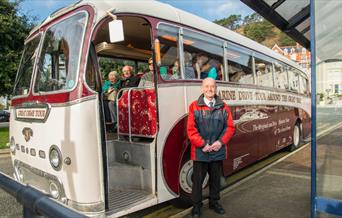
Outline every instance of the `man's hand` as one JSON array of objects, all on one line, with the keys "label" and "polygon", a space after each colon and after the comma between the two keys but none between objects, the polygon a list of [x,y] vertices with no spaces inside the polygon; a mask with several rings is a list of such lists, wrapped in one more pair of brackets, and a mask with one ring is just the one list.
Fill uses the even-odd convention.
[{"label": "man's hand", "polygon": [[210,152],[211,150],[211,145],[210,147],[208,144],[206,145],[202,148],[203,153],[204,152]]},{"label": "man's hand", "polygon": [[209,150],[216,151],[220,150],[220,149],[222,146],[221,142],[217,141],[215,141],[210,147],[211,149]]}]

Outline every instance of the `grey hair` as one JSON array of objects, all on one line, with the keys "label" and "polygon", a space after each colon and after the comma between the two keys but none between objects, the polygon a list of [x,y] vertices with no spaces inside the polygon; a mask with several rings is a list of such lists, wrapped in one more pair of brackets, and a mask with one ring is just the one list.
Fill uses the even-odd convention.
[{"label": "grey hair", "polygon": [[117,71],[112,71],[108,74],[108,78],[112,76],[116,78],[118,77],[118,75]]}]

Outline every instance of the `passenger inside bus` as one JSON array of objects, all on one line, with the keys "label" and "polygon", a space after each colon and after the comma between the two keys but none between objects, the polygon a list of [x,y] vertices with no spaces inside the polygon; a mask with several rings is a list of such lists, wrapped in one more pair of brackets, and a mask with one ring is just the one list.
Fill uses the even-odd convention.
[{"label": "passenger inside bus", "polygon": [[148,63],[149,71],[147,72],[141,77],[138,87],[149,87],[147,86],[153,87],[154,85],[154,73],[153,69],[154,71],[153,64],[153,58],[149,58]]},{"label": "passenger inside bus", "polygon": [[105,81],[102,90],[104,94],[104,104],[105,116],[106,124],[110,125],[109,130],[109,132],[114,132],[116,129],[117,122],[116,105],[116,96],[121,84],[121,80],[118,79],[118,73],[115,71],[111,71],[108,75],[108,80]]},{"label": "passenger inside bus", "polygon": [[137,87],[139,85],[140,79],[139,77],[133,75],[132,70],[133,72],[133,67],[128,65],[125,65],[122,69],[122,75],[121,88]]}]

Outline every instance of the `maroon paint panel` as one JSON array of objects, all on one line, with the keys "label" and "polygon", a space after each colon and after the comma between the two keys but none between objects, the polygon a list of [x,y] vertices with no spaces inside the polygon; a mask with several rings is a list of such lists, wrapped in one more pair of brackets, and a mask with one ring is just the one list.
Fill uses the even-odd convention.
[{"label": "maroon paint panel", "polygon": [[162,156],[162,164],[164,177],[166,182],[169,187],[174,193],[179,194],[179,173],[181,165],[182,158],[186,149],[188,144],[187,142],[186,127],[187,121],[187,117],[184,117],[173,127],[166,140],[163,151]]},{"label": "maroon paint panel", "polygon": [[33,91],[31,86],[28,96],[16,98],[12,99],[11,105],[16,106],[21,104],[25,102],[34,102],[39,101],[37,102],[52,103],[63,103],[79,99],[83,97],[89,96],[94,94],[84,85],[83,77],[85,70],[86,63],[86,59],[89,47],[91,28],[93,22],[94,16],[94,9],[90,6],[82,6],[65,14],[49,22],[40,28],[40,31],[46,30],[47,28],[56,23],[65,17],[71,14],[76,13],[80,11],[87,11],[89,15],[88,21],[85,34],[84,43],[82,46],[82,49],[80,65],[78,77],[78,83],[75,89],[71,90],[70,92],[56,93],[51,94],[47,93],[43,95],[33,95]]}]

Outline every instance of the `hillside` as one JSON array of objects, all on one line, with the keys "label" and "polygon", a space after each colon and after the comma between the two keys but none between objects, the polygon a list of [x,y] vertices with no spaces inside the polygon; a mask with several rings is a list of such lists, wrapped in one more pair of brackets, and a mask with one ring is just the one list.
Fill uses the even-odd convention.
[{"label": "hillside", "polygon": [[229,17],[213,21],[216,23],[225,27],[241,34],[270,48],[272,48],[274,44],[278,44],[280,46],[284,46],[295,45],[295,41],[279,30],[279,29],[256,13],[247,16],[243,18],[239,15],[230,15]]}]

